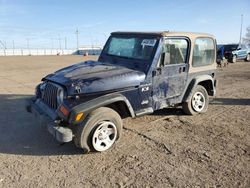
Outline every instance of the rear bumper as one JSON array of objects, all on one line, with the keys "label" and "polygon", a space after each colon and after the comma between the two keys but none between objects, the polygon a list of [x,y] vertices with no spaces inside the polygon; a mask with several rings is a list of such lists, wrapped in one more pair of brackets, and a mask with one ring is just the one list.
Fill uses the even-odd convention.
[{"label": "rear bumper", "polygon": [[71,129],[67,127],[65,127],[59,126],[56,120],[57,116],[47,105],[40,100],[38,99],[32,98],[26,100],[26,106],[25,104],[26,111],[32,113],[36,118],[36,119],[40,125],[44,125],[47,126],[48,132],[53,135],[54,138],[58,141],[63,143],[72,141],[73,137],[73,133]]}]

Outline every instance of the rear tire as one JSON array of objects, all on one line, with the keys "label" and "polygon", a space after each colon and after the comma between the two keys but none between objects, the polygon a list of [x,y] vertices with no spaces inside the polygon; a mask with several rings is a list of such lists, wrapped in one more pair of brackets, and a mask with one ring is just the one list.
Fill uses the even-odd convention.
[{"label": "rear tire", "polygon": [[188,114],[189,115],[193,115],[201,113],[205,113],[207,111],[208,107],[209,99],[208,94],[206,90],[203,86],[199,85],[197,85],[193,91],[190,98],[188,102],[184,102],[182,105],[182,106],[184,113]]},{"label": "rear tire", "polygon": [[105,107],[101,107],[91,112],[82,123],[81,125],[77,125],[77,126],[75,130],[75,134],[74,141],[76,146],[83,149],[85,153],[87,153],[91,151],[96,151],[101,152],[110,149],[121,136],[122,128],[122,121],[120,115],[115,111],[109,108]]}]

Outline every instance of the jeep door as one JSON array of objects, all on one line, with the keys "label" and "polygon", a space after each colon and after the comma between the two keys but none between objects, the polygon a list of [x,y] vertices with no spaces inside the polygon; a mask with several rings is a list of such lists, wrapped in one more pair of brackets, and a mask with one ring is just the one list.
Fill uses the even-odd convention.
[{"label": "jeep door", "polygon": [[164,38],[161,57],[158,65],[155,71],[153,71],[153,100],[158,102],[164,100],[175,97],[180,96],[184,90],[187,81],[188,65],[188,58],[190,42],[187,38],[178,37],[168,38]]}]

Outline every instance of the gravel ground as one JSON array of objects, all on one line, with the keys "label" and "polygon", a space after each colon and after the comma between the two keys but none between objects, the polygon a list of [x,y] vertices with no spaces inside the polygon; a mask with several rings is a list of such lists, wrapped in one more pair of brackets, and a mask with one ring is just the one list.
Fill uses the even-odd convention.
[{"label": "gravel ground", "polygon": [[[238,62],[222,69],[218,68],[219,85],[216,99],[211,97],[209,109],[206,114],[191,116],[184,115],[181,109],[166,109],[158,111],[153,114],[134,119],[128,118],[124,120],[123,136],[113,149],[103,153],[84,154],[71,143],[60,145],[49,135],[44,127],[38,125],[35,118],[24,110],[24,99],[33,95],[34,88],[43,76],[69,64],[87,59],[81,56],[54,56],[40,57],[29,56],[25,57],[0,57],[0,187],[140,187],[250,187],[250,81],[250,62]],[[97,59],[91,56],[87,58]]]}]

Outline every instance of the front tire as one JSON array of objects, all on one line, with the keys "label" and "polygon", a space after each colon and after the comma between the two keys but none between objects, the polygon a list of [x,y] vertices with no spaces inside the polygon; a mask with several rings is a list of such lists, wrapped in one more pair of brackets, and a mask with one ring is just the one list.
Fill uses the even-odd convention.
[{"label": "front tire", "polygon": [[235,55],[234,54],[231,60],[231,63],[236,63],[237,61],[237,56]]},{"label": "front tire", "polygon": [[206,90],[203,86],[199,85],[197,85],[193,91],[190,98],[188,102],[184,102],[182,106],[184,112],[189,115],[193,115],[201,113],[205,113],[207,111],[208,107],[209,99],[208,94]]},{"label": "front tire", "polygon": [[250,54],[247,54],[246,59],[245,57],[245,61],[250,61]]},{"label": "front tire", "polygon": [[121,136],[122,128],[122,121],[120,116],[117,112],[110,108],[105,107],[101,107],[91,112],[86,118],[81,125],[77,125],[75,132],[75,134],[74,141],[76,146],[82,148],[86,153],[91,151],[95,151],[100,152],[110,149]]}]

